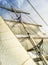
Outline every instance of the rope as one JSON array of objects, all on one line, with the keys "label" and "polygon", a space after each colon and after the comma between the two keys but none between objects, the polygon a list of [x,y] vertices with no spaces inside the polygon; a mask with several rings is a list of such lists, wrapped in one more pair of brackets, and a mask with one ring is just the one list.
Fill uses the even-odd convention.
[{"label": "rope", "polygon": [[33,9],[38,15],[47,26],[48,26],[48,25],[41,15],[40,15],[33,5],[32,6],[31,2],[28,0],[27,1]]},{"label": "rope", "polygon": [[[10,5],[11,3],[11,8],[14,10],[12,6],[12,5],[16,6],[10,1],[11,2]],[[33,29],[31,30],[36,33]],[[15,13],[17,12],[15,11],[14,11]],[[15,25],[14,23],[13,27]],[[38,33],[37,36],[39,36]],[[18,17],[18,16],[17,15],[17,17]]]},{"label": "rope", "polygon": [[[36,43],[33,38],[31,38],[30,34],[25,27],[23,22],[22,22],[20,17],[20,21],[22,25],[27,33],[33,46],[35,46]],[[44,65],[48,65],[47,64],[41,53],[39,48],[37,46],[36,49],[35,49],[39,56],[39,58],[40,56],[42,60]],[[21,17],[21,14],[20,15]]]}]

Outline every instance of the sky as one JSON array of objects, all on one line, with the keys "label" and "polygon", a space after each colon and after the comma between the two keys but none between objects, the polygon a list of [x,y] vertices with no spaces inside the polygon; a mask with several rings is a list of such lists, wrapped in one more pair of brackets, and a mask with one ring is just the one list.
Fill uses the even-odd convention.
[{"label": "sky", "polygon": [[[27,22],[26,22],[37,23],[39,24],[42,25],[42,28],[40,28],[42,32],[46,33],[48,35],[48,26],[41,20],[41,18],[36,14],[36,12],[33,10],[33,8],[29,5],[29,3],[27,2],[27,0],[0,0],[0,5],[4,6],[9,7],[10,9],[11,5],[12,5],[12,7],[13,7],[20,10],[22,10],[30,13],[30,15],[25,15],[25,14],[22,14],[22,19]],[[44,20],[46,21],[46,23],[48,24],[48,0],[29,0],[33,6],[36,8],[36,10],[39,12],[40,15],[43,17]],[[12,12],[6,11],[6,10],[0,8],[0,14],[3,18],[6,18],[6,19],[16,19],[16,17],[14,13],[11,13]],[[13,5],[11,3],[13,3]],[[28,17],[28,16],[30,16]],[[30,18],[29,18],[30,17]],[[35,21],[35,22],[34,22]]]}]

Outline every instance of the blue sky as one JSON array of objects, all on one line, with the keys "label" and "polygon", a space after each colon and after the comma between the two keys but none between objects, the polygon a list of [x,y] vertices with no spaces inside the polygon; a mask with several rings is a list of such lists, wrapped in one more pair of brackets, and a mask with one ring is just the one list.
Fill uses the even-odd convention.
[{"label": "blue sky", "polygon": [[[8,7],[10,7],[11,3],[11,1],[14,5],[11,6],[17,9],[18,9],[29,12],[31,14],[29,16],[37,23],[42,25],[43,27],[40,29],[44,31],[43,32],[48,34],[48,26],[45,25],[45,24],[35,12],[28,3],[27,0],[0,0],[0,5]],[[48,25],[48,0],[30,0],[30,1],[36,9],[44,19]],[[0,8],[0,15],[4,18],[9,19],[13,19],[11,18],[15,19],[15,17],[16,19],[15,14]],[[22,19],[24,19],[24,21],[28,22],[32,22],[35,23],[27,16],[29,15],[22,14]]]}]

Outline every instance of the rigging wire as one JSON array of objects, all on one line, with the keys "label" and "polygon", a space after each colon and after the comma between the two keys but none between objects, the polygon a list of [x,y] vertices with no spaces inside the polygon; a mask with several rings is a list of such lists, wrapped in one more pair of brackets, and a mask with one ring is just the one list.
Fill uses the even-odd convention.
[{"label": "rigging wire", "polygon": [[[28,16],[31,20],[37,24],[30,16]],[[16,5],[10,0],[11,4],[14,6]],[[26,14],[25,13],[25,15],[26,15]]]},{"label": "rigging wire", "polygon": [[29,18],[36,24],[38,23],[36,22],[28,15]]},{"label": "rigging wire", "polygon": [[[36,32],[38,37],[39,36],[40,38],[40,36],[37,32],[33,30],[33,28],[29,28],[36,34]],[[38,29],[40,32],[42,31],[38,28]],[[27,17],[26,18],[27,19],[29,20]],[[25,16],[23,17],[25,18]],[[23,19],[22,20],[23,22]]]},{"label": "rigging wire", "polygon": [[[37,33],[37,32],[33,30],[34,29],[30,27],[30,29],[32,33],[32,34],[30,33],[32,35],[34,34],[33,33],[40,37],[40,35],[35,33]],[[28,24],[27,26],[29,27]],[[23,21],[23,20],[22,19],[22,21]]]},{"label": "rigging wire", "polygon": [[[14,10],[12,6],[12,5],[16,6],[10,1],[11,2],[10,5],[11,3],[11,8]],[[32,28],[33,32],[37,33],[33,30]],[[37,35],[39,36],[38,33]],[[15,10],[15,12],[16,12],[16,11]]]},{"label": "rigging wire", "polygon": [[[10,3],[13,10],[12,4],[14,6],[16,5],[10,0],[11,3]],[[28,16],[31,20],[35,22],[32,18]]]},{"label": "rigging wire", "polygon": [[[33,32],[37,33],[33,30],[33,29],[32,28]],[[37,35],[39,36],[38,33]]]},{"label": "rigging wire", "polygon": [[[33,30],[32,28],[33,32],[37,33]],[[37,35],[39,36],[38,33]],[[12,3],[11,2],[11,4],[12,4]],[[13,8],[12,7],[12,9],[13,9]],[[15,12],[16,12],[16,11],[15,10]]]},{"label": "rigging wire", "polygon": [[[11,1],[9,2],[10,3],[12,9],[14,10],[13,8],[12,5],[14,5],[15,6],[15,4],[12,3]],[[37,33],[37,32],[36,32],[32,29],[33,32]],[[38,33],[37,36],[39,36],[40,37],[40,35]],[[13,11],[16,12],[16,11]],[[17,16],[18,17],[18,15]],[[15,25],[15,24],[13,26]],[[11,2],[11,3],[10,2]],[[28,20],[29,20],[29,19]]]},{"label": "rigging wire", "polygon": [[[27,20],[30,19],[32,24],[33,21],[34,24],[38,24],[30,17],[30,15],[23,14],[26,16]],[[28,18],[27,19],[27,17],[28,17]]]},{"label": "rigging wire", "polygon": [[27,1],[33,9],[38,15],[44,23],[48,26],[48,25],[41,15],[39,13],[31,3],[29,0],[27,0]]},{"label": "rigging wire", "polygon": [[[20,19],[20,21],[21,23],[28,35],[32,44],[33,41],[33,44],[31,45],[35,46],[35,40],[34,42],[33,38],[30,37],[30,33],[28,33],[27,29],[25,27],[23,21],[22,23]],[[44,61],[43,64],[47,65],[47,64],[42,55],[38,47],[37,46],[36,51],[38,54],[40,58],[41,56],[42,61]]]},{"label": "rigging wire", "polygon": [[[31,18],[30,15],[28,15],[24,14],[30,18],[30,20],[32,20],[35,24],[39,24],[34,20],[33,20],[32,16]],[[40,32],[42,32],[42,35],[43,33],[40,29],[39,27]],[[27,18],[27,20],[28,20],[28,19]],[[31,23],[32,23],[33,22],[31,22]]]},{"label": "rigging wire", "polygon": [[[35,20],[33,20],[33,18],[30,17],[30,15],[27,15],[25,14],[27,16],[29,17],[29,19],[26,17],[27,20],[29,20],[29,21],[31,20],[31,21],[33,21],[33,23],[38,24]],[[40,32],[42,32],[43,35],[43,32],[40,30],[40,27],[39,30],[40,30]],[[12,3],[15,6],[15,4]],[[24,17],[24,18],[26,18]],[[29,19],[31,19],[29,20]],[[31,22],[32,23],[32,22]]]},{"label": "rigging wire", "polygon": [[30,19],[25,15],[22,16],[27,20],[28,20],[28,22],[31,23],[29,22],[31,19]]},{"label": "rigging wire", "polygon": [[[27,33],[33,46],[35,46],[35,42],[36,43],[33,38],[31,38],[30,34],[25,27],[23,21],[22,23],[21,19],[20,17],[20,21],[22,25]],[[47,65],[47,64],[41,53],[39,48],[37,47],[36,46],[36,51],[38,54],[40,58],[41,56],[42,61],[44,61],[43,64],[45,63],[45,65]],[[20,16],[21,16],[21,15],[20,14]]]},{"label": "rigging wire", "polygon": [[[20,22],[22,23],[22,25],[27,33],[33,46],[35,46],[36,42],[34,40],[30,35],[30,34],[25,27],[23,23],[24,22]],[[47,65],[47,64],[42,55],[39,48],[37,46],[36,49],[35,49],[39,57],[41,57],[41,58],[43,62],[43,64]]]}]

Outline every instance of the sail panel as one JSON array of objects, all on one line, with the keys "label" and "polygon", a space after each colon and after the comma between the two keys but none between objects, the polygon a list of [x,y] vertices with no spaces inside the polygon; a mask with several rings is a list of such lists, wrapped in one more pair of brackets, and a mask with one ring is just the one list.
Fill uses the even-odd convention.
[{"label": "sail panel", "polygon": [[[23,27],[21,23],[12,22],[6,21],[6,22],[9,26],[11,30],[12,30],[15,35],[18,34],[27,34],[27,33]],[[30,34],[34,35],[39,34],[37,32],[41,31],[39,30],[39,26],[36,25],[24,24],[25,27]]]},{"label": "sail panel", "polygon": [[[22,46],[19,42],[18,40],[14,35],[6,24],[0,16],[0,25],[1,23],[0,28],[0,58],[2,65],[30,65],[28,64],[33,65],[31,64],[36,65],[36,64],[30,57]],[[4,26],[5,26],[5,27],[4,28]],[[8,33],[7,34],[7,32],[8,32]]]}]

